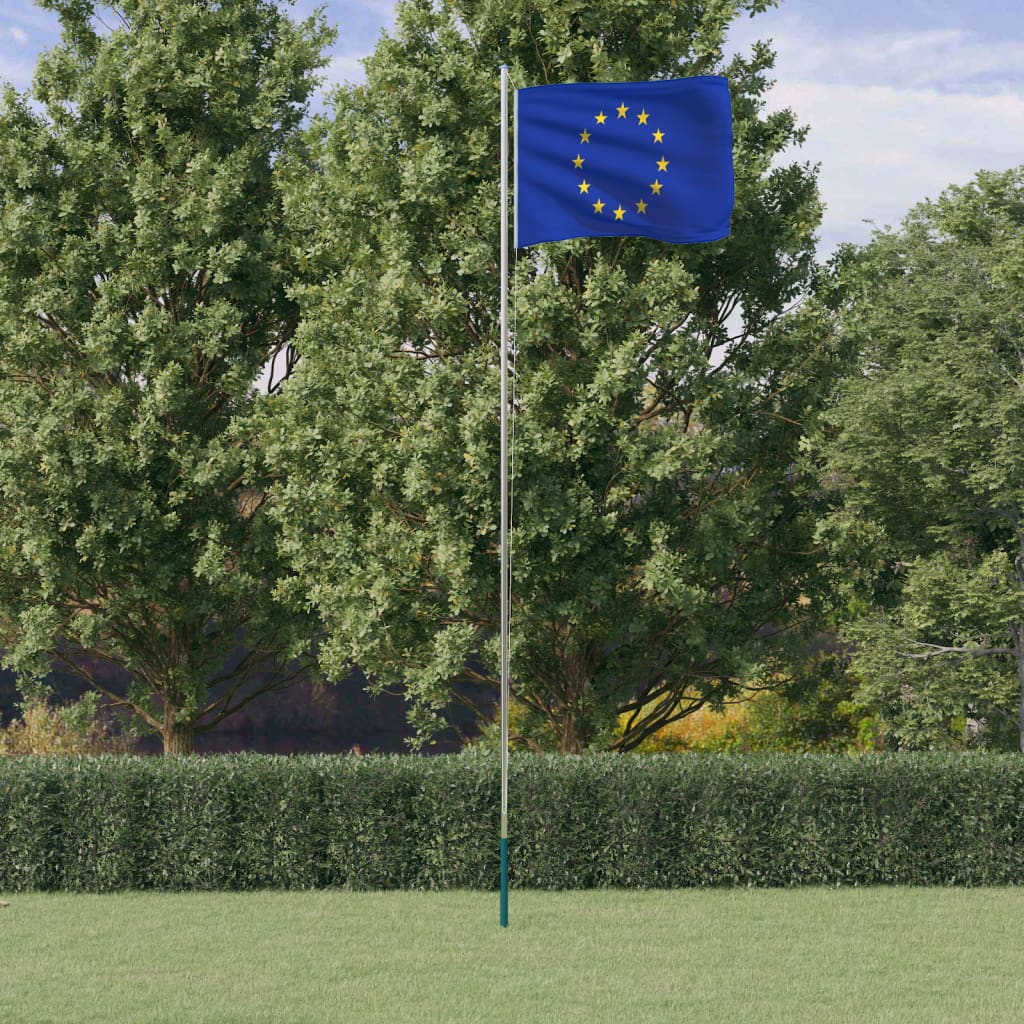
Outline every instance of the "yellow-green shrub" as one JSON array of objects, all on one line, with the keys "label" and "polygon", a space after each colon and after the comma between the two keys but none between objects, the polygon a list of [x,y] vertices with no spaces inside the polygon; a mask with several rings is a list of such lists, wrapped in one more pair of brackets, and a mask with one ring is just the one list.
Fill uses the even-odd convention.
[{"label": "yellow-green shrub", "polygon": [[640,752],[807,752],[860,753],[883,749],[885,737],[879,720],[850,699],[843,686],[833,681],[825,681],[813,691],[790,695],[784,692],[764,691],[751,694],[748,698],[717,709],[705,706],[683,719],[665,727],[649,738],[638,748]]},{"label": "yellow-green shrub", "polygon": [[106,753],[125,753],[132,748],[132,737],[115,732],[111,726],[100,719],[95,696],[90,695],[72,704],[55,706],[42,699],[29,700],[22,708],[22,717],[0,728],[0,756],[7,757],[48,754],[91,755]]},{"label": "yellow-green shrub", "polygon": [[724,752],[742,748],[742,737],[747,725],[750,713],[749,701],[729,704],[717,711],[705,705],[683,719],[665,726],[646,740],[637,748],[639,752]]}]

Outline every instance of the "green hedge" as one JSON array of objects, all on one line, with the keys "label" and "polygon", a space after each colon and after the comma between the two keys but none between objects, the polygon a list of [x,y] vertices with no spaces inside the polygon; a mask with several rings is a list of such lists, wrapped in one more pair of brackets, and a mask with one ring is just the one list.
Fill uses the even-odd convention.
[{"label": "green hedge", "polygon": [[[1016,884],[1024,879],[1024,757],[1012,755],[904,755],[871,756],[785,755],[513,756],[510,785],[510,870],[514,886],[550,888],[834,884]],[[494,756],[473,754],[432,758],[334,756],[274,757],[254,755],[178,758],[25,758],[0,761],[0,891],[51,890],[317,888],[494,888],[498,880],[498,764]]]}]

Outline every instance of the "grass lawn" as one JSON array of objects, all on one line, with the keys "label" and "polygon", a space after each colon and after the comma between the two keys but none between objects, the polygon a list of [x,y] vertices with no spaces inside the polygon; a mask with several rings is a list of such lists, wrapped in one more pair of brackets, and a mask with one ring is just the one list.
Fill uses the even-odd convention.
[{"label": "grass lawn", "polygon": [[138,1022],[281,1024],[550,1022],[556,1024],[659,1022],[821,1024],[1020,1022],[1024,1017],[1024,889],[812,889],[790,890],[511,892],[509,929],[498,928],[496,893],[384,893],[128,894],[112,895],[12,894],[0,912],[0,1020],[5,1024],[134,1024]]}]

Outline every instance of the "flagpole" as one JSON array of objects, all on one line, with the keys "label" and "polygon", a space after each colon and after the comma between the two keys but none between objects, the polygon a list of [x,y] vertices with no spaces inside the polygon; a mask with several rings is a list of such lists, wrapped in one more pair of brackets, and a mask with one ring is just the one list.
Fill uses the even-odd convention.
[{"label": "flagpole", "polygon": [[509,612],[510,590],[509,568],[508,427],[507,377],[508,369],[508,223],[508,65],[502,65],[500,69],[501,105],[500,184],[501,224],[500,266],[500,601],[499,611],[500,619],[501,756],[500,858],[500,927],[508,927],[508,775],[509,763]]}]

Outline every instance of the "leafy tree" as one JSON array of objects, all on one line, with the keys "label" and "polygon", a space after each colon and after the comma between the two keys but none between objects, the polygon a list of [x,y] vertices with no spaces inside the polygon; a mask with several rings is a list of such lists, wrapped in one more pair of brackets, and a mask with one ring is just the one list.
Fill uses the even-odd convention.
[{"label": "leafy tree", "polygon": [[976,733],[985,719],[991,743],[1008,734],[1024,745],[1024,475],[1020,455],[1024,441],[1024,169],[1000,173],[980,173],[973,182],[914,208],[898,231],[879,232],[848,269],[848,304],[839,315],[839,328],[859,353],[860,372],[843,383],[830,421],[832,432],[821,444],[824,470],[839,505],[821,528],[834,553],[846,615],[845,636],[856,644],[855,667],[864,680],[861,695],[883,711],[904,747],[962,743],[964,722]]},{"label": "leafy tree", "polygon": [[[192,750],[194,731],[211,727],[263,690],[285,686],[294,676],[303,623],[274,605],[270,589],[284,571],[275,553],[275,527],[266,513],[267,470],[251,436],[266,399],[253,388],[263,366],[288,344],[298,316],[285,291],[291,271],[274,161],[296,137],[328,34],[317,18],[298,25],[268,0],[180,3],[175,0],[124,0],[112,9],[113,29],[102,30],[93,0],[44,0],[64,26],[61,43],[40,58],[31,99],[6,88],[0,107],[0,506],[0,641],[6,665],[39,676],[57,659],[161,733],[167,753]],[[79,655],[121,665],[134,679],[127,698],[111,692]],[[243,688],[255,669],[261,686]]]},{"label": "leafy tree", "polygon": [[516,697],[564,752],[596,746],[630,749],[656,729],[773,672],[807,612],[798,599],[814,585],[804,478],[794,470],[799,440],[827,376],[827,354],[807,352],[807,333],[773,328],[782,311],[808,287],[819,206],[813,168],[777,161],[803,134],[789,111],[765,116],[762,101],[773,56],[764,44],[724,64],[721,49],[730,20],[766,8],[762,0],[708,3],[410,0],[399,5],[396,28],[366,61],[366,84],[337,92],[332,122],[320,124],[313,143],[320,171],[313,179],[296,164],[289,216],[305,227],[301,259],[323,282],[301,291],[300,367],[278,401],[279,420],[268,446],[287,483],[274,492],[295,577],[281,586],[298,605],[309,600],[328,624],[321,662],[334,675],[356,662],[372,673],[377,687],[404,684],[422,740],[461,679],[494,684],[497,669],[499,112],[498,66],[507,61],[513,83],[637,80],[726,72],[734,103],[737,201],[729,240],[681,248],[638,239],[573,240],[518,253],[515,269],[515,391],[512,672]]}]

